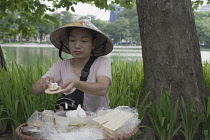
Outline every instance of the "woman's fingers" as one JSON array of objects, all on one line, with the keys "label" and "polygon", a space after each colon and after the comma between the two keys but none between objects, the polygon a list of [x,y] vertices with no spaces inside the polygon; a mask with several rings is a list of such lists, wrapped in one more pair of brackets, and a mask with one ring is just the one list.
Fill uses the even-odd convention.
[{"label": "woman's fingers", "polygon": [[62,92],[67,93],[69,93],[74,87],[72,83],[68,84],[65,88],[63,88]]},{"label": "woman's fingers", "polygon": [[75,86],[75,84],[77,80],[73,79],[69,79],[61,86],[63,90],[63,92],[67,93],[71,91]]},{"label": "woman's fingers", "polygon": [[45,89],[49,88],[49,84],[54,82],[54,77],[48,77],[48,76],[45,78],[41,78],[41,86]]},{"label": "woman's fingers", "polygon": [[73,79],[68,79],[64,82],[66,83],[62,83],[64,84],[61,86],[64,90],[69,84],[73,83]]}]

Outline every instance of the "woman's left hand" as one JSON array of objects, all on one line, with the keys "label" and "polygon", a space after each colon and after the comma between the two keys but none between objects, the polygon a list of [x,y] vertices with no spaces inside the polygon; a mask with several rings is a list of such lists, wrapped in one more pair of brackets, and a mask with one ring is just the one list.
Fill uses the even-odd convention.
[{"label": "woman's left hand", "polygon": [[64,90],[61,91],[64,93],[68,93],[75,87],[79,80],[73,79],[70,79],[66,80],[66,82],[60,87]]}]

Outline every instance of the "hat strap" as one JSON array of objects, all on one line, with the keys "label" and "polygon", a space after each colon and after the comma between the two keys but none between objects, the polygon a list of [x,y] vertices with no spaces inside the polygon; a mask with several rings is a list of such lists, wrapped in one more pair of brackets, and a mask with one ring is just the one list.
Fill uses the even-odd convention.
[{"label": "hat strap", "polygon": [[105,52],[106,50],[106,48],[107,40],[105,40],[102,45],[103,45],[102,52]]},{"label": "hat strap", "polygon": [[69,47],[68,49],[64,44],[63,41],[60,41],[61,47],[60,45],[59,52],[59,56],[63,61],[62,54],[63,47],[67,50],[69,51]]},{"label": "hat strap", "polygon": [[63,61],[62,54],[62,50],[64,45],[62,40],[61,42],[60,40],[61,47],[60,45],[59,52],[59,56]]}]

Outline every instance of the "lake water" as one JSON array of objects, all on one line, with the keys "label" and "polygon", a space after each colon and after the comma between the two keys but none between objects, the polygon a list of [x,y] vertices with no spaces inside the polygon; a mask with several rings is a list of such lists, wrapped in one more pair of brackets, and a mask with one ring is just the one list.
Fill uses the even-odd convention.
[{"label": "lake water", "polygon": [[[61,60],[60,59],[58,55],[58,49],[57,49],[51,45],[42,44],[36,45],[38,44],[23,44],[19,45],[15,44],[16,45],[9,45],[3,44],[1,45],[5,52],[5,56],[7,64],[11,63],[15,60],[18,65],[35,65],[38,59],[40,59],[40,63],[43,64],[44,61],[48,62],[52,60],[53,62]],[[121,60],[129,60],[134,61],[142,58],[142,52],[140,47],[138,46],[115,46],[113,51],[111,53],[107,55],[111,60],[118,59],[119,56]],[[210,49],[208,50],[202,50],[201,53],[202,61],[209,61],[210,63]],[[71,55],[63,53],[62,56],[66,59],[71,57]]]}]

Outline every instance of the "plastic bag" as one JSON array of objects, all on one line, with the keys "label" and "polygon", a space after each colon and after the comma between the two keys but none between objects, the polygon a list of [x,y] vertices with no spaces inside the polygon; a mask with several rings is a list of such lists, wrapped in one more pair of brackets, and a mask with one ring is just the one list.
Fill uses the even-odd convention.
[{"label": "plastic bag", "polygon": [[69,140],[70,137],[71,139],[72,140],[95,140],[104,139],[104,137],[101,129],[95,128],[80,128],[80,129],[72,131],[73,132],[68,133],[64,133],[52,135],[46,139],[53,140]]},{"label": "plastic bag", "polygon": [[50,110],[44,110],[42,113],[42,120],[43,122],[47,122],[54,123],[54,116],[53,118],[54,114],[54,111]]},{"label": "plastic bag", "polygon": [[55,120],[55,124],[59,126],[68,127],[70,125],[84,125],[88,123],[91,119],[95,117],[96,114],[92,112],[86,112],[86,115],[88,116],[84,117],[67,117],[66,114],[67,111],[59,111],[55,113],[54,116]]},{"label": "plastic bag", "polygon": [[29,118],[27,121],[27,125],[30,126],[39,127],[43,124],[42,117],[42,113],[37,111],[37,109]]},{"label": "plastic bag", "polygon": [[51,110],[45,110],[42,112],[38,112],[36,109],[35,111],[30,117],[27,121],[27,125],[29,126],[40,127],[43,123],[47,122],[54,123],[54,116],[53,118],[54,112]]},{"label": "plastic bag", "polygon": [[47,122],[46,123],[42,123],[44,124],[40,127],[40,134],[39,138],[41,139],[45,139],[50,136],[53,135],[58,134],[58,132],[55,127],[53,123]]}]

